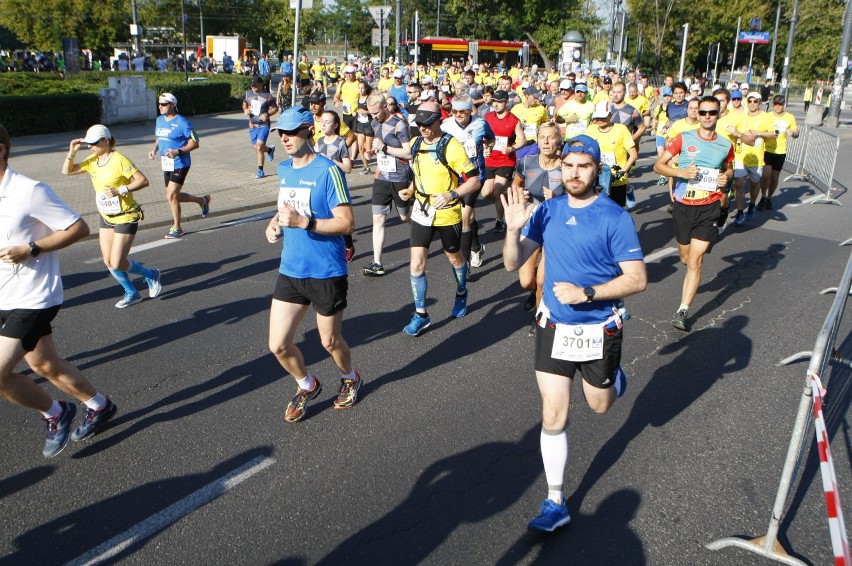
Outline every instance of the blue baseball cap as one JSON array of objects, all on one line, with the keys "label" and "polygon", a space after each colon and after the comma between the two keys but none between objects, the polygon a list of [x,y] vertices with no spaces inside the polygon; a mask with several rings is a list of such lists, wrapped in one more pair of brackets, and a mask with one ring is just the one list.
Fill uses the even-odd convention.
[{"label": "blue baseball cap", "polygon": [[673,95],[673,91],[671,87],[662,87],[660,92],[662,96],[666,96],[666,95],[670,96]]},{"label": "blue baseball cap", "polygon": [[731,99],[742,99],[743,95],[741,91],[737,90],[732,90],[731,92],[730,90]]},{"label": "blue baseball cap", "polygon": [[588,88],[586,84],[582,83],[579,83],[575,85],[575,91],[578,92],[582,92],[586,93],[588,92]]},{"label": "blue baseball cap", "polygon": [[314,116],[310,111],[302,106],[295,106],[284,111],[280,116],[276,124],[271,130],[295,131],[306,125],[314,125]]},{"label": "blue baseball cap", "polygon": [[581,134],[567,141],[563,149],[562,155],[564,156],[570,153],[582,153],[592,157],[596,164],[600,164],[601,160],[601,156],[599,143],[594,139],[587,135]]}]

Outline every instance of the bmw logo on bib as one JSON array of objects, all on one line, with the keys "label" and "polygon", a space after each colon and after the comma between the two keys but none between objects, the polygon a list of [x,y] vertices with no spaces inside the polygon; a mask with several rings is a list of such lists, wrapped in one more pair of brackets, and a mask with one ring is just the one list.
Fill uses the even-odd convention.
[{"label": "bmw logo on bib", "polygon": [[581,326],[577,326],[574,328],[574,332],[576,336],[581,336],[583,333],[583,329]]},{"label": "bmw logo on bib", "polygon": [[292,188],[289,194],[290,197],[293,198],[296,196],[296,191],[293,189]]}]

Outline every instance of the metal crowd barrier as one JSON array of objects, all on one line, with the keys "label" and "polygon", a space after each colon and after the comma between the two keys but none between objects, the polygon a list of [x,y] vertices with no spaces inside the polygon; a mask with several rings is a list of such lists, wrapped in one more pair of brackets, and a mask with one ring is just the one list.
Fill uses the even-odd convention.
[{"label": "metal crowd barrier", "polygon": [[812,376],[822,376],[830,362],[852,368],[852,361],[841,358],[835,347],[840,324],[852,284],[852,255],[850,255],[833,303],[818,335],[812,352],[800,352],[781,361],[778,365],[785,365],[801,359],[811,359],[806,374],[806,379],[791,437],[766,535],[748,540],[737,537],[728,537],[716,540],[706,545],[707,549],[716,550],[731,546],[743,548],[782,563],[798,566],[805,566],[805,562],[789,556],[777,539],[780,524],[784,514],[785,504],[806,446],[811,423],[812,392],[811,383]]},{"label": "metal crowd barrier", "polygon": [[805,152],[807,145],[807,138],[811,128],[810,126],[804,125],[799,128],[799,136],[795,138],[791,136],[787,135],[787,149],[785,162],[783,168],[792,174],[784,179],[785,182],[792,179],[806,180],[807,176],[805,175],[803,167]]},{"label": "metal crowd barrier", "polygon": [[845,193],[846,189],[836,184],[833,177],[840,143],[840,137],[818,127],[804,125],[800,129],[800,134],[798,138],[788,137],[788,149],[784,168],[793,173],[784,179],[785,182],[791,179],[806,180],[812,184],[822,193],[793,206],[800,206],[804,204],[827,203],[842,205],[836,198]]}]

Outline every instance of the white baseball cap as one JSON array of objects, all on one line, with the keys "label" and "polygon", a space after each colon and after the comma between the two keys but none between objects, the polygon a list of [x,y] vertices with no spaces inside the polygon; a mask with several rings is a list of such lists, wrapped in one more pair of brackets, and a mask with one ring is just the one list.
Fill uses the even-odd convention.
[{"label": "white baseball cap", "polygon": [[402,70],[400,69],[398,69],[393,72],[393,78],[403,78],[404,74]]},{"label": "white baseball cap", "polygon": [[427,74],[421,76],[420,81],[421,84],[433,84],[433,79],[431,75]]},{"label": "white baseball cap", "polygon": [[343,72],[346,73],[355,73],[356,71],[355,67],[351,65],[348,65],[344,67]]},{"label": "white baseball cap", "polygon": [[106,126],[98,124],[89,128],[82,140],[83,143],[90,144],[94,144],[98,142],[102,139],[110,139],[112,136],[109,129]]},{"label": "white baseball cap", "polygon": [[593,112],[591,118],[593,119],[608,118],[611,113],[610,101],[601,101],[596,104]]},{"label": "white baseball cap", "polygon": [[159,96],[159,102],[164,103],[169,103],[177,107],[177,98],[173,94],[169,93],[164,93]]}]

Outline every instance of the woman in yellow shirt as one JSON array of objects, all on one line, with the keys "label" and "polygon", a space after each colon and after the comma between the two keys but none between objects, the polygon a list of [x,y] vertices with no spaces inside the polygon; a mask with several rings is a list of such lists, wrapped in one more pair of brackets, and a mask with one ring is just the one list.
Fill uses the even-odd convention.
[{"label": "woman in yellow shirt", "polygon": [[[125,308],[142,301],[141,297],[130,278],[130,274],[143,275],[149,289],[149,298],[156,298],[161,292],[160,270],[143,266],[128,257],[140,221],[143,217],[141,208],[134,198],[132,193],[148,186],[148,179],[130,160],[114,149],[116,141],[106,126],[96,125],[88,129],[85,136],[71,141],[68,154],[61,167],[63,175],[76,175],[89,173],[96,195],[96,204],[101,216],[99,234],[99,240],[103,260],[112,275],[124,289],[124,296],[115,304],[115,308]],[[75,163],[75,155],[83,144],[89,145],[91,153],[80,165]]]}]

